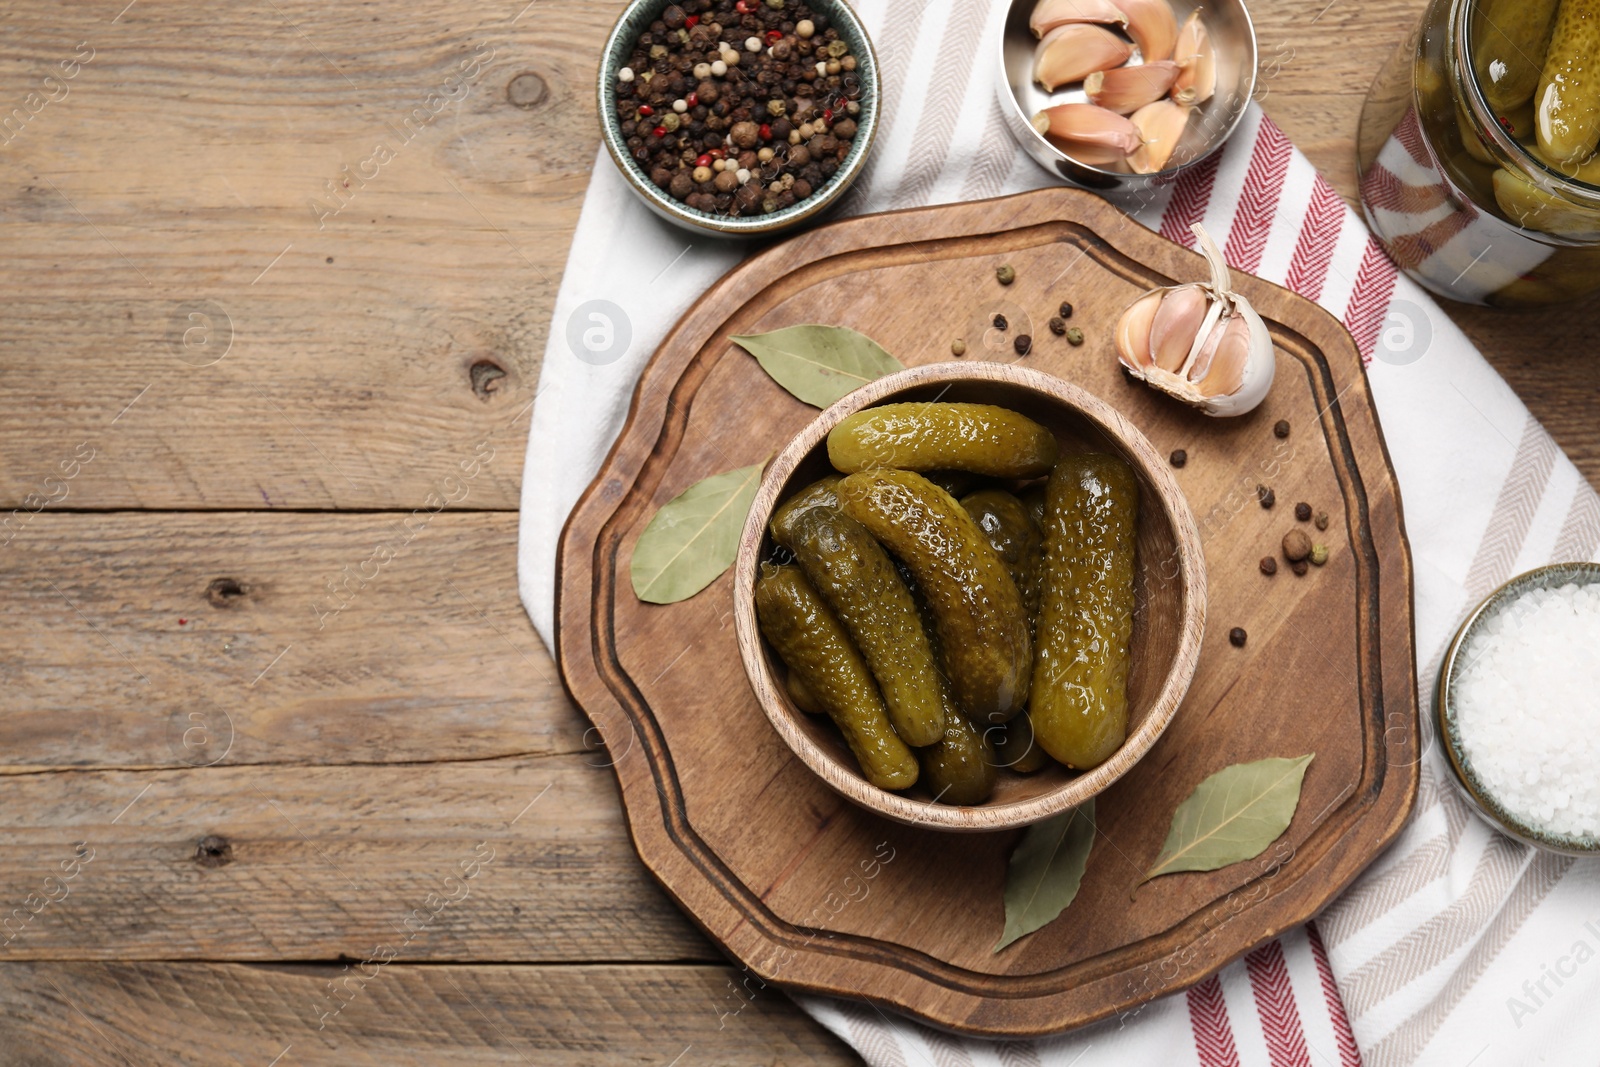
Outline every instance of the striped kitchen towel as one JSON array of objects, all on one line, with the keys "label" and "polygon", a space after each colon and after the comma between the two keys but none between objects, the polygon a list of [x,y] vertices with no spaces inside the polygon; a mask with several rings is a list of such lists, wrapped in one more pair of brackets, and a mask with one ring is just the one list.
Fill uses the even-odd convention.
[{"label": "striped kitchen towel", "polygon": [[[1600,866],[1533,852],[1486,827],[1452,791],[1427,716],[1417,811],[1394,846],[1313,923],[1268,942],[1203,983],[1118,1018],[1050,1040],[997,1043],[949,1036],[867,1006],[807,996],[798,1002],[875,1065],[1264,1064],[1472,1064],[1593,1062],[1600,1028]],[[1415,619],[1422,704],[1427,706],[1445,645],[1467,611],[1506,577],[1551,560],[1595,558],[1600,547],[1600,500],[1498,375],[1424,292],[1399,273],[1359,220],[1259,108],[1253,107],[1225,149],[1146,201],[1122,205],[1144,224],[1185,245],[1198,221],[1220,242],[1230,263],[1312,298],[1346,323],[1361,350],[1402,491],[1415,571]],[[585,200],[551,327],[525,464],[519,551],[521,597],[543,638],[552,644],[554,553],[561,525],[620,429],[639,370],[675,318],[740,255],[729,244],[689,238],[652,218],[633,197],[602,151]],[[884,79],[883,121],[871,165],[850,195],[847,211],[866,212],[995,196],[1043,186],[1051,180],[1012,143],[994,102],[1000,0],[861,0],[855,5],[873,32]],[[1399,165],[1389,173],[1396,198],[1427,194],[1405,188],[1408,172]]]}]

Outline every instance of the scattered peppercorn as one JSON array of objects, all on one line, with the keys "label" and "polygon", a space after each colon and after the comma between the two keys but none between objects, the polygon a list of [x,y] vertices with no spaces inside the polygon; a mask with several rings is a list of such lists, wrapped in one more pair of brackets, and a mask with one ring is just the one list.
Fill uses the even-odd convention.
[{"label": "scattered peppercorn", "polygon": [[1297,520],[1301,522],[1305,522],[1310,520],[1312,516],[1312,510],[1310,505],[1305,502],[1300,502],[1295,505],[1294,513]]},{"label": "scattered peppercorn", "polygon": [[1019,356],[1025,356],[1031,351],[1032,339],[1030,335],[1026,334],[1020,334],[1013,340],[1013,347]]},{"label": "scattered peppercorn", "polygon": [[1330,520],[1327,512],[1323,511],[1316,514],[1314,522],[1317,530],[1327,530]]},{"label": "scattered peppercorn", "polygon": [[1065,334],[1067,328],[1063,319],[1059,317],[1053,317],[1048,320],[1048,327],[1053,335],[1060,336]]},{"label": "scattered peppercorn", "polygon": [[959,357],[963,356],[967,350],[967,346],[963,339],[955,339],[951,345],[951,351],[954,356]]},{"label": "scattered peppercorn", "polygon": [[1304,576],[1309,571],[1309,564],[1304,560],[1291,562],[1291,568],[1297,576]]},{"label": "scattered peppercorn", "polygon": [[1245,646],[1248,638],[1246,630],[1240,627],[1234,627],[1229,632],[1229,641],[1235,647],[1241,648]]},{"label": "scattered peppercorn", "polygon": [[997,313],[992,317],[992,324],[994,328],[1004,331],[1008,328],[1008,322],[1006,318],[1003,314]]},{"label": "scattered peppercorn", "polygon": [[1312,546],[1308,559],[1315,566],[1323,566],[1328,561],[1329,553],[1327,546],[1321,543],[1317,543]]},{"label": "scattered peppercorn", "polygon": [[1177,449],[1172,452],[1170,456],[1170,463],[1175,468],[1180,468],[1184,467],[1187,461],[1187,454],[1185,449]]},{"label": "scattered peppercorn", "polygon": [[1270,576],[1275,574],[1277,570],[1277,562],[1275,558],[1271,556],[1264,556],[1259,563],[1259,568],[1262,574]]},{"label": "scattered peppercorn", "polygon": [[1069,302],[1063,301],[1059,307],[1059,316],[1063,319],[1071,318],[1073,314],[1073,305]]},{"label": "scattered peppercorn", "polygon": [[1014,268],[1009,265],[1002,265],[996,271],[996,276],[999,283],[1008,286],[1014,282],[1016,274]]},{"label": "scattered peppercorn", "polygon": [[1275,504],[1275,492],[1270,488],[1259,484],[1257,488],[1258,502],[1263,509],[1271,509]]},{"label": "scattered peppercorn", "polygon": [[1070,327],[1066,333],[1066,338],[1069,344],[1073,346],[1081,346],[1084,342],[1084,336],[1082,330],[1076,327]]},{"label": "scattered peppercorn", "polygon": [[1309,556],[1312,550],[1312,544],[1308,536],[1302,530],[1294,529],[1283,536],[1282,547],[1284,557],[1292,563],[1304,560]]},{"label": "scattered peppercorn", "polygon": [[1290,425],[1288,421],[1279,419],[1275,424],[1273,429],[1275,436],[1281,439],[1289,437],[1290,433]]}]

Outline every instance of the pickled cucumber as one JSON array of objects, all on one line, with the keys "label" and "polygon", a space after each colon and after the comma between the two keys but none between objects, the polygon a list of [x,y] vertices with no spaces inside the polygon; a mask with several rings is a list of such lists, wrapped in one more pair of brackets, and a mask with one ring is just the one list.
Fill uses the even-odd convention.
[{"label": "pickled cucumber", "polygon": [[802,711],[808,714],[816,715],[825,714],[825,709],[795,671],[790,670],[786,673],[785,688],[792,702]]},{"label": "pickled cucumber", "polygon": [[954,705],[951,697],[951,704],[947,706],[946,729],[941,742],[918,751],[924,784],[939,803],[959,805],[981,804],[991,796],[997,777],[995,752],[988,740]]},{"label": "pickled cucumber", "polygon": [[919,773],[915,755],[893,732],[884,703],[866,665],[837,620],[795,565],[778,565],[764,562],[755,590],[755,604],[761,631],[787,667],[796,674],[839,728],[869,783],[887,789],[904,789],[916,783]]},{"label": "pickled cucumber", "polygon": [[857,412],[840,422],[828,435],[828,454],[835,468],[847,473],[879,468],[925,471],[957,470],[1003,478],[1035,477],[1047,473],[1057,458],[1057,442],[1047,429],[1015,412],[988,404],[915,402],[885,405]]},{"label": "pickled cucumber", "polygon": [[1592,240],[1600,237],[1600,212],[1573,204],[1542,189],[1521,176],[1505,169],[1497,169],[1493,176],[1493,186],[1496,202],[1508,219],[1523,227],[1570,238]]},{"label": "pickled cucumber", "polygon": [[960,502],[982,531],[990,545],[1006,566],[1017,585],[1030,621],[1034,618],[1038,608],[1042,559],[1042,534],[1023,503],[1010,493],[1000,489],[986,489],[964,496]]},{"label": "pickled cucumber", "polygon": [[976,524],[955,499],[914,472],[879,469],[850,474],[835,487],[842,510],[860,523],[910,569],[934,619],[941,663],[962,708],[977,721],[1001,722],[1009,718],[1026,701],[1032,656],[1028,621],[1020,591]]},{"label": "pickled cucumber", "polygon": [[896,733],[908,746],[932,745],[945,735],[946,723],[939,692],[940,676],[917,607],[885,551],[861,524],[831,506],[814,506],[786,525],[788,536],[778,540],[793,552],[804,574],[854,640],[877,682]]},{"label": "pickled cucumber", "polygon": [[795,525],[802,516],[819,507],[837,508],[835,488],[842,477],[837,474],[830,474],[809,485],[783,502],[775,511],[769,525],[774,540],[783,545],[792,536]]},{"label": "pickled cucumber", "polygon": [[1497,112],[1509,111],[1531,99],[1539,82],[1543,58],[1549,46],[1558,0],[1478,0],[1472,15],[1470,46],[1473,67],[1487,103]]},{"label": "pickled cucumber", "polygon": [[1120,459],[1097,453],[1065,456],[1049,478],[1044,532],[1044,589],[1039,615],[1029,711],[1035,736],[1048,754],[1071,767],[1088,770],[1110,756],[1125,740],[1127,724],[1126,684],[1134,602],[1134,574],[1138,487],[1133,471]]},{"label": "pickled cucumber", "polygon": [[984,480],[981,476],[964,471],[943,470],[922,472],[927,479],[958,499],[978,489]]},{"label": "pickled cucumber", "polygon": [[991,727],[985,731],[985,737],[993,742],[997,763],[1001,766],[1023,774],[1036,772],[1048,764],[1049,756],[1036,741],[1029,712],[1024,711],[1002,726]]},{"label": "pickled cucumber", "polygon": [[1600,0],[1560,0],[1535,97],[1537,141],[1540,149],[1560,162],[1576,162],[1594,151],[1600,139],[1600,64]]}]

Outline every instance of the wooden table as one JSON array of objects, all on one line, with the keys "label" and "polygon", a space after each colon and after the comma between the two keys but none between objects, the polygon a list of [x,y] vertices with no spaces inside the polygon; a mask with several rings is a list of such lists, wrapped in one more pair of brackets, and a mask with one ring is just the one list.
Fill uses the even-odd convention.
[{"label": "wooden table", "polygon": [[[604,752],[567,700],[516,596],[515,543],[525,435],[557,284],[596,151],[591,96],[595,52],[619,5],[577,2],[305,4],[100,0],[8,8],[1,78],[5,328],[0,337],[0,491],[10,515],[0,554],[0,893],[10,917],[0,921],[0,1059],[33,1063],[838,1063],[853,1056],[773,989],[751,992],[645,874],[632,853]],[[1366,82],[1421,9],[1417,0],[1256,0],[1266,108],[1347,196],[1354,194],[1353,135]],[[1591,479],[1600,483],[1600,364],[1588,351],[1598,303],[1552,313],[1451,310]]]}]

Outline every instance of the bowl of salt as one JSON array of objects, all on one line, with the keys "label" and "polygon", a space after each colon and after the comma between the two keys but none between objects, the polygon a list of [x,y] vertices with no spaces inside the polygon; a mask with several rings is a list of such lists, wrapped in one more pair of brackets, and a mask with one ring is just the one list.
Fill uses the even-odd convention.
[{"label": "bowl of salt", "polygon": [[1565,563],[1539,568],[1513,578],[1482,602],[1462,624],[1442,663],[1436,695],[1438,723],[1447,759],[1461,792],[1488,822],[1508,835],[1534,847],[1569,855],[1600,855],[1600,691],[1600,563]]}]

